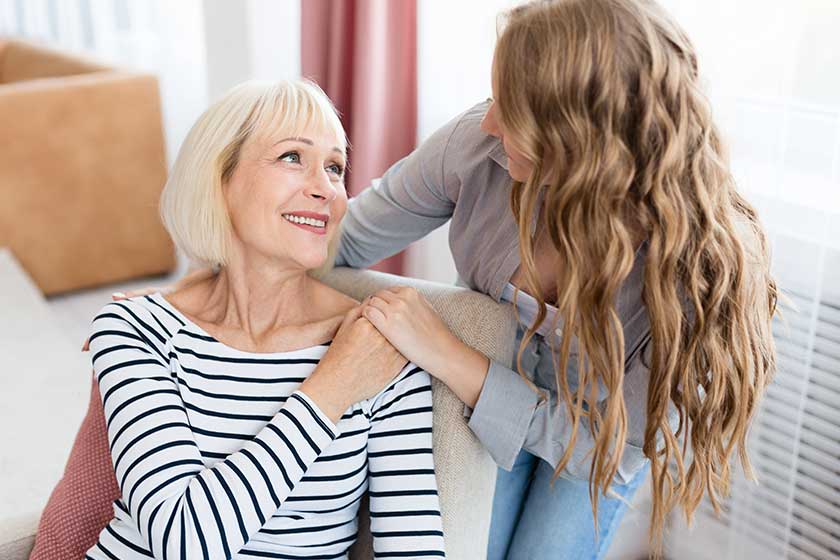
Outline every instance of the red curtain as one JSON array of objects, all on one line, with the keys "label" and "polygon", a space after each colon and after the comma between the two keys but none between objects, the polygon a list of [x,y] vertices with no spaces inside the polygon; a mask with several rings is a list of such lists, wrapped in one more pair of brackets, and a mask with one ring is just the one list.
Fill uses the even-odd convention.
[{"label": "red curtain", "polygon": [[[415,147],[417,120],[416,34],[417,26],[416,0],[302,0],[301,46],[303,75],[319,84],[336,105],[351,143],[350,168],[347,185],[351,196],[357,194],[387,170],[389,166],[412,151]],[[394,273],[402,273],[403,255],[399,254],[383,261],[373,268]]]}]

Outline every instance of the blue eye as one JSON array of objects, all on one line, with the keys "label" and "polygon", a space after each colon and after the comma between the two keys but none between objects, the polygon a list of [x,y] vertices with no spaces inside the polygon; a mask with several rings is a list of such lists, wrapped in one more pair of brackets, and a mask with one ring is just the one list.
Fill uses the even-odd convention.
[{"label": "blue eye", "polygon": [[328,171],[338,176],[343,176],[344,170],[344,169],[341,165],[337,164],[332,164],[326,168]]},{"label": "blue eye", "polygon": [[300,155],[297,151],[293,151],[282,154],[277,160],[284,161],[289,161],[293,163],[300,163]]}]

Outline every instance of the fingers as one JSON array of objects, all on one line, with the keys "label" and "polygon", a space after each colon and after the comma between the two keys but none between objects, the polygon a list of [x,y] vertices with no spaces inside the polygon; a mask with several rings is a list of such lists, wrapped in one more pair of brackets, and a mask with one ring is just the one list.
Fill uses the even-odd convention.
[{"label": "fingers", "polygon": [[90,339],[88,338],[87,337],[83,343],[81,350],[82,352],[86,352],[89,351],[89,347]]},{"label": "fingers", "polygon": [[[391,306],[392,302],[389,302],[377,295],[372,295],[365,299],[363,305],[363,315],[370,320],[378,328],[382,326],[381,320],[382,322],[392,315],[393,309]],[[378,323],[373,321],[370,314],[377,319]]]},{"label": "fingers", "polygon": [[367,307],[372,307],[376,308],[385,314],[390,304],[394,303],[393,301],[389,301],[376,295],[370,297],[365,305]]},{"label": "fingers", "polygon": [[374,304],[371,303],[363,307],[363,316],[372,323],[374,327],[381,332],[385,327],[386,316],[381,309],[377,308]]},{"label": "fingers", "polygon": [[383,291],[386,291],[392,293],[396,295],[406,297],[410,297],[414,295],[420,293],[414,287],[408,286],[393,286]]},{"label": "fingers", "polygon": [[357,305],[345,314],[345,316],[340,326],[340,330],[348,327],[361,317],[362,317],[363,305]]},{"label": "fingers", "polygon": [[401,311],[405,311],[407,306],[412,305],[408,302],[413,298],[415,294],[419,294],[414,288],[406,286],[397,286],[381,290],[372,295],[367,297],[362,303],[363,311],[363,316],[369,320],[378,330],[382,331],[385,326],[385,321]]},{"label": "fingers", "polygon": [[370,297],[374,298],[375,297],[390,303],[396,302],[399,298],[399,293],[395,292],[390,289],[385,289],[387,290],[382,290]]},{"label": "fingers", "polygon": [[339,329],[339,333],[345,329],[350,329],[358,320],[363,318],[363,305],[358,305],[349,311],[348,311],[343,320]]},{"label": "fingers", "polygon": [[404,304],[410,306],[422,301],[425,299],[423,295],[414,288],[410,286],[395,286],[376,293],[375,296],[385,300],[392,304]]}]

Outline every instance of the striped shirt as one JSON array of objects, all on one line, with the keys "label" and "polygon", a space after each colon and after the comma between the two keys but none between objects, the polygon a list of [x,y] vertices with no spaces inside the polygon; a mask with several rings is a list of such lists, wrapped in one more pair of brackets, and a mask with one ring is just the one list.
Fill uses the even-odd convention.
[{"label": "striped shirt", "polygon": [[107,304],[93,322],[89,348],[103,401],[112,458],[121,496],[114,504],[114,516],[85,557],[91,559],[194,559],[243,558],[318,559],[344,558],[356,538],[359,501],[366,491],[370,495],[371,527],[376,558],[444,558],[444,544],[432,453],[432,400],[429,374],[409,363],[390,385],[373,398],[353,405],[335,425],[298,387],[315,368],[329,344],[280,353],[249,353],[226,346],[189,320],[159,294]]}]

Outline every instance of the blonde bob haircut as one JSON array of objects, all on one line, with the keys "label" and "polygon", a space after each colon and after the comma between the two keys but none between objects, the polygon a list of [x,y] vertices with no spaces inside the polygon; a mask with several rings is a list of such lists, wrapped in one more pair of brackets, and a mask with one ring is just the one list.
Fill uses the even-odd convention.
[{"label": "blonde bob haircut", "polygon": [[[223,194],[223,186],[231,177],[238,164],[243,148],[248,142],[273,137],[296,137],[311,130],[334,136],[336,145],[346,152],[347,143],[345,133],[335,109],[329,99],[316,84],[304,80],[272,82],[247,82],[233,88],[204,112],[190,130],[182,145],[161,196],[160,209],[162,220],[177,247],[195,264],[206,266],[223,266],[228,263],[231,232],[231,224]],[[335,232],[330,244],[330,257],[334,256],[339,235]]]}]

